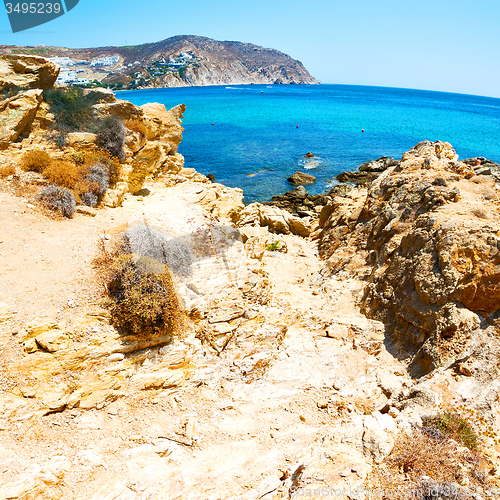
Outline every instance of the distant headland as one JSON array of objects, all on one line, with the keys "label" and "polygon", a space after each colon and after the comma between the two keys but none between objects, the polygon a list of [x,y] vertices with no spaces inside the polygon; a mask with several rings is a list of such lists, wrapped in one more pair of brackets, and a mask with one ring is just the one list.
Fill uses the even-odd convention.
[{"label": "distant headland", "polygon": [[62,66],[57,83],[62,85],[107,86],[113,90],[170,87],[252,84],[316,84],[321,83],[310,75],[302,63],[279,51],[247,43],[232,41],[218,41],[204,37],[188,35],[170,37],[158,42],[132,46],[87,48],[76,49],[47,46],[14,46],[0,45],[0,54],[22,54],[43,56]]}]

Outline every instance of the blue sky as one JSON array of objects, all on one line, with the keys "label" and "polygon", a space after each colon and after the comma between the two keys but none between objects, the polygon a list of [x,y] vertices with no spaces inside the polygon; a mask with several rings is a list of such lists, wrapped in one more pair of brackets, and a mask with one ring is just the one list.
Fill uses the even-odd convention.
[{"label": "blue sky", "polygon": [[220,40],[238,40],[278,49],[302,61],[311,74],[325,83],[355,84],[415,88],[500,97],[500,61],[498,31],[500,20],[500,0],[494,0],[257,0],[246,2],[220,0],[144,1],[132,0],[80,0],[79,4],[69,13],[51,22],[24,32],[12,34],[5,11],[0,12],[0,43],[18,45],[62,45],[72,47],[135,44],[158,41],[175,35],[186,34],[200,35]]}]

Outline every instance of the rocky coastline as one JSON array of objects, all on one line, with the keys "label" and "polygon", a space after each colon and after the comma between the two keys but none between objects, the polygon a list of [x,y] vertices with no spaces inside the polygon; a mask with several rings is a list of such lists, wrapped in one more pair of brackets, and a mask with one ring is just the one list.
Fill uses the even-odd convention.
[{"label": "rocky coastline", "polygon": [[[500,212],[499,165],[481,157],[461,161],[449,143],[422,141],[397,160],[384,157],[362,165],[358,172],[341,174],[343,182],[323,195],[309,195],[303,184],[267,203],[243,204],[243,191],[222,185],[187,167],[176,149],[182,139],[182,104],[167,111],[161,104],[134,105],[100,89],[81,95],[97,124],[96,131],[73,131],[53,136],[60,121],[50,90],[59,70],[44,58],[0,57],[0,190],[0,342],[0,499],[159,499],[234,500],[320,498],[324,493],[362,499],[367,491],[384,491],[384,497],[397,499],[424,492],[419,498],[478,500],[494,496],[500,483],[498,423],[500,416],[500,323]],[[182,317],[178,333],[125,330],[114,323],[99,263],[126,245],[144,267],[167,264]],[[58,178],[76,204],[70,216],[57,204],[45,205],[39,194]],[[115,133],[103,133],[103,123]]]}]

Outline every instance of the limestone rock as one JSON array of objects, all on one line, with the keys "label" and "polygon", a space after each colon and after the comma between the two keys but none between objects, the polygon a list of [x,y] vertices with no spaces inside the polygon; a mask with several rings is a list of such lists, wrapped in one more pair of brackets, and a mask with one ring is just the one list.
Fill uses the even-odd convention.
[{"label": "limestone rock", "polygon": [[234,319],[241,317],[245,312],[245,310],[237,307],[237,308],[219,310],[216,314],[212,315],[208,320],[209,323],[215,323],[228,322]]},{"label": "limestone rock", "polygon": [[75,212],[86,216],[94,217],[97,215],[97,211],[95,208],[84,206],[86,205],[78,205]]},{"label": "limestone rock", "polygon": [[123,120],[126,119],[136,119],[142,117],[143,111],[138,107],[134,105],[129,101],[120,100],[115,100],[115,101],[96,104],[92,106],[98,116],[103,116],[112,115],[117,117]]},{"label": "limestone rock", "polygon": [[[493,189],[493,179],[488,185],[467,181],[475,175],[471,166],[457,161],[457,155],[449,143],[424,141],[403,155],[401,162],[385,170],[372,184],[366,196],[356,201],[351,193],[342,198],[337,197],[321,211],[319,222],[323,229],[320,247],[321,255],[329,260],[326,268],[331,274],[347,269],[351,272],[362,273],[370,268],[370,282],[367,286],[362,304],[365,313],[390,325],[388,341],[407,354],[412,372],[419,376],[466,355],[481,321],[479,315],[489,315],[500,309],[500,289],[496,277],[500,271],[499,242],[496,209],[491,203],[489,215],[484,212],[484,191]],[[462,196],[468,199],[461,203]]]},{"label": "limestone rock", "polygon": [[277,208],[278,207],[267,206],[257,203],[252,203],[244,208],[239,215],[237,222],[237,227],[242,227],[247,225],[254,226],[267,226],[271,232],[288,234],[292,233],[302,236],[309,236],[310,232],[310,227],[301,219],[290,214],[288,211]]},{"label": "limestone rock", "polygon": [[39,106],[42,101],[42,90],[38,89],[35,89],[22,92],[0,103],[0,149],[5,149],[23,133],[26,128],[30,125],[34,118]]},{"label": "limestone rock", "polygon": [[398,161],[393,158],[389,158],[384,156],[379,159],[363,163],[358,169],[361,172],[374,172],[378,173],[386,170],[390,167],[398,165]]},{"label": "limestone rock", "polygon": [[365,453],[370,454],[376,464],[380,464],[390,453],[394,446],[394,439],[386,432],[381,428],[375,418],[371,417],[364,420],[363,446]]},{"label": "limestone rock", "polygon": [[91,133],[87,132],[73,132],[67,134],[67,145],[72,146],[79,146],[95,144],[96,140],[96,134]]},{"label": "limestone rock", "polygon": [[179,105],[168,111],[163,104],[155,103],[148,103],[141,106],[140,108],[144,114],[144,121],[146,128],[146,136],[148,140],[153,140],[168,136],[169,140],[175,145],[179,145],[181,141],[183,129],[181,125],[181,121],[186,108],[184,104]]},{"label": "limestone rock", "polygon": [[244,208],[243,197],[243,190],[236,188],[229,188],[221,184],[216,183],[212,183],[202,190],[197,200],[197,202],[216,218],[223,221],[236,221]]},{"label": "limestone rock", "polygon": [[26,87],[40,89],[47,89],[53,86],[58,76],[60,69],[57,65],[41,57],[24,55],[5,55],[0,55],[0,89],[9,86]]},{"label": "limestone rock", "polygon": [[27,333],[26,335],[26,339],[30,338],[35,337],[45,332],[52,330],[58,329],[58,324],[50,319],[46,318],[36,318],[24,326]]},{"label": "limestone rock", "polygon": [[69,343],[69,338],[63,331],[56,329],[39,334],[35,339],[36,343],[43,349],[49,352],[54,352],[62,348],[67,346]]},{"label": "limestone rock", "polygon": [[84,94],[91,97],[100,103],[107,103],[114,102],[117,100],[112,90],[105,88],[93,88],[89,89],[84,89]]},{"label": "limestone rock", "polygon": [[300,172],[296,172],[293,174],[287,179],[290,183],[295,184],[312,184],[316,182],[316,177],[312,175],[306,173]]}]

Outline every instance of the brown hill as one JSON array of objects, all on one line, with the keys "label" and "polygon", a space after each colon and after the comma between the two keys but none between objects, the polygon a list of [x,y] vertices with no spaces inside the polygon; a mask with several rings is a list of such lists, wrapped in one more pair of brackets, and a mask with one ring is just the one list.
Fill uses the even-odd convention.
[{"label": "brown hill", "polygon": [[[218,41],[203,37],[186,35],[169,38],[159,42],[134,46],[73,49],[61,47],[36,46],[32,47],[0,46],[0,54],[25,54],[38,55],[48,58],[71,58],[70,64],[60,63],[63,68],[62,74],[68,72],[81,79],[100,82],[118,88],[136,88],[217,85],[254,84],[315,84],[320,83],[312,77],[302,63],[281,52],[252,44],[232,41]],[[103,58],[116,58],[103,64],[97,63]]]}]

